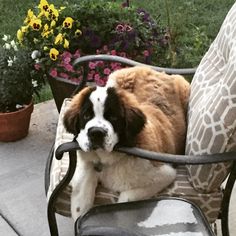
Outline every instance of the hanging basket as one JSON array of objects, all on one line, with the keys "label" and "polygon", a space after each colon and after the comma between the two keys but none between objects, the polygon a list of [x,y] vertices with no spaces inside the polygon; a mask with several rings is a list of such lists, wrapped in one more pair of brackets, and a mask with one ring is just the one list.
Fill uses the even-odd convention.
[{"label": "hanging basket", "polygon": [[16,141],[22,139],[27,136],[30,122],[31,114],[33,111],[33,102],[31,102],[31,103],[22,109],[19,110],[15,112],[4,113],[0,113],[0,141],[3,142],[7,142]]}]

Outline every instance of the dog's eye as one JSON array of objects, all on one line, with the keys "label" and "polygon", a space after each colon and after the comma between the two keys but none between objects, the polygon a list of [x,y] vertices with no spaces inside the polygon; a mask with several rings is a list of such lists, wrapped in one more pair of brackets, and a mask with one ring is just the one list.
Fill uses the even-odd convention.
[{"label": "dog's eye", "polygon": [[91,112],[86,112],[86,114],[85,112],[83,116],[84,120],[87,120],[85,121],[92,119],[93,115]]},{"label": "dog's eye", "polygon": [[119,118],[115,115],[111,113],[107,113],[105,116],[106,119],[110,121],[116,122],[118,119]]},{"label": "dog's eye", "polygon": [[116,116],[111,114],[109,117],[109,120],[113,121],[117,121],[118,117]]}]

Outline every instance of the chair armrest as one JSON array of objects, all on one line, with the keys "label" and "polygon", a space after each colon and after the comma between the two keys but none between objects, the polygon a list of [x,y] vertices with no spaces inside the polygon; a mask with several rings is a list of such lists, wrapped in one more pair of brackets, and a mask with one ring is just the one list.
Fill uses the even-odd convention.
[{"label": "chair armrest", "polygon": [[153,66],[142,63],[129,59],[118,56],[109,55],[103,54],[99,54],[101,55],[91,55],[85,56],[78,58],[73,62],[73,66],[75,67],[81,64],[87,63],[91,61],[108,61],[117,62],[130,66],[141,66],[141,65],[145,66],[149,66],[153,69],[160,72],[165,72],[169,74],[182,74],[180,75],[194,74],[196,70],[196,68],[178,68],[180,69],[174,68],[168,68]]},{"label": "chair armrest", "polygon": [[[122,147],[118,147],[113,150],[115,151],[142,158],[145,159],[159,161],[167,163],[184,164],[182,165],[188,164],[192,165],[216,163],[230,161],[236,161],[236,153],[234,152],[221,153],[217,154],[192,155],[178,155],[162,153],[159,153],[138,148],[132,147],[133,148]],[[75,141],[71,142],[70,142],[62,144],[57,148],[55,155],[58,160],[62,158],[64,152],[68,152],[72,151],[81,150],[79,144]]]}]

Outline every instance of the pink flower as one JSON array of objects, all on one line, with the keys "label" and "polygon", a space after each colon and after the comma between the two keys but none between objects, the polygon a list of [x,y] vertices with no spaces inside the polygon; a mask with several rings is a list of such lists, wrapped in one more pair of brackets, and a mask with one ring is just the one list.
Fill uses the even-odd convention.
[{"label": "pink flower", "polygon": [[93,75],[94,77],[95,72],[96,71],[92,70],[88,73],[88,79],[89,81],[93,80]]},{"label": "pink flower", "polygon": [[116,70],[117,70],[122,68],[120,64],[119,63],[116,67],[116,68],[113,69]]},{"label": "pink flower", "polygon": [[36,63],[35,65],[34,63],[34,67],[36,70],[40,70],[41,66],[40,64]]},{"label": "pink flower", "polygon": [[78,50],[76,50],[73,56],[75,57],[73,58],[77,58],[81,56],[80,53],[80,51]]},{"label": "pink flower", "polygon": [[99,86],[104,86],[106,84],[107,78],[105,77],[103,78],[99,78],[101,79],[96,80],[96,84]]},{"label": "pink flower", "polygon": [[97,61],[96,65],[99,67],[103,67],[104,66],[104,62],[102,61]]},{"label": "pink flower", "polygon": [[62,55],[61,55],[63,60],[66,58],[71,58],[72,56],[72,54],[70,52],[66,51],[65,52],[64,51]]},{"label": "pink flower", "polygon": [[70,72],[74,72],[73,66],[69,64],[67,64],[64,66],[66,70]]},{"label": "pink flower", "polygon": [[122,24],[118,24],[115,29],[118,33],[122,33],[125,29],[123,25]]},{"label": "pink flower", "polygon": [[100,76],[97,72],[94,76],[94,80],[97,81],[100,79]]},{"label": "pink flower", "polygon": [[108,47],[109,46],[105,45],[104,44],[103,49],[106,53],[108,51]]},{"label": "pink flower", "polygon": [[92,62],[89,62],[89,68],[93,70],[94,69],[96,68],[96,63]]},{"label": "pink flower", "polygon": [[69,75],[65,73],[61,72],[60,74],[59,72],[59,76],[65,79],[68,79],[69,77]]},{"label": "pink flower", "polygon": [[150,55],[149,51],[148,50],[144,50],[143,53],[144,56],[147,57]]},{"label": "pink flower", "polygon": [[63,61],[66,65],[67,64],[71,62],[71,58],[67,56],[67,57],[64,58]]},{"label": "pink flower", "polygon": [[112,71],[108,68],[105,68],[103,71],[103,72],[105,75],[109,75],[111,72]]},{"label": "pink flower", "polygon": [[113,62],[109,65],[111,65],[112,70],[115,70],[117,66],[119,63]]},{"label": "pink flower", "polygon": [[116,55],[116,50],[112,50],[111,53],[111,55]]},{"label": "pink flower", "polygon": [[78,77],[79,78],[75,77],[71,77],[71,79],[70,80],[74,82],[80,82],[82,80],[82,76]]},{"label": "pink flower", "polygon": [[134,29],[129,25],[125,25],[125,30],[128,32],[132,31]]},{"label": "pink flower", "polygon": [[56,68],[52,68],[54,69],[51,69],[50,74],[50,76],[54,77],[53,78],[57,77],[58,73]]}]

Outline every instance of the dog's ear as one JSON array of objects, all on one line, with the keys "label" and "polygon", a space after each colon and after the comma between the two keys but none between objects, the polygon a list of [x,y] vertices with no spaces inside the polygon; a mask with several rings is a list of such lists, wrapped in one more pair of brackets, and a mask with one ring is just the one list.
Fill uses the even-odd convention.
[{"label": "dog's ear", "polygon": [[67,132],[71,133],[75,135],[77,134],[80,126],[79,123],[79,108],[78,110],[76,109],[77,110],[70,108],[65,112],[65,114],[63,118],[63,122],[65,127],[67,131]]},{"label": "dog's ear", "polygon": [[83,90],[73,97],[71,104],[67,111],[65,113],[63,118],[63,122],[65,127],[68,132],[74,134],[74,135],[78,134],[80,128],[79,119],[80,111],[83,104],[85,100],[91,93],[96,88],[89,87],[85,87]]},{"label": "dog's ear", "polygon": [[126,106],[125,109],[125,134],[126,142],[129,146],[133,146],[135,144],[136,136],[140,133],[144,126],[146,122],[146,117],[142,111],[138,108],[130,106]]}]

